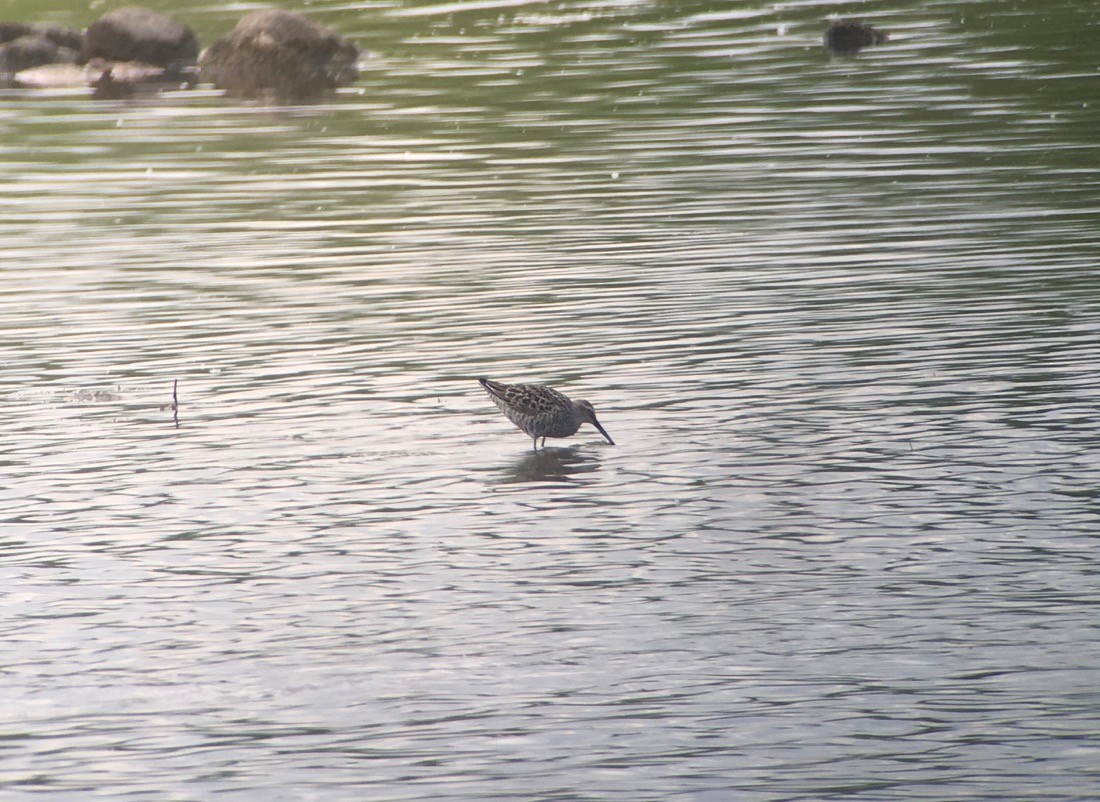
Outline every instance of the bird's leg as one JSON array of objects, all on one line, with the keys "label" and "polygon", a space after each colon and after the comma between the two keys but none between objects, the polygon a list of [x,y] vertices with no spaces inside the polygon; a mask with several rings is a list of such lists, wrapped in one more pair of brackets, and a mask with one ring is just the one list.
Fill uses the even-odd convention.
[{"label": "bird's leg", "polygon": [[536,435],[534,438],[533,436],[533,450],[537,451],[538,445],[538,439]]},{"label": "bird's leg", "polygon": [[544,436],[542,439],[542,447],[545,448],[545,443],[546,439]]}]

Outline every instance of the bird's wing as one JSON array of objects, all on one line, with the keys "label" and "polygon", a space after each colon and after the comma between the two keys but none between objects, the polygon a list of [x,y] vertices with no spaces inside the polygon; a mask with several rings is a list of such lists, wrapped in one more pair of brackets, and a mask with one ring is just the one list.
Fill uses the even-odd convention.
[{"label": "bird's wing", "polygon": [[507,385],[489,380],[485,380],[481,382],[490,395],[517,414],[533,418],[552,413],[569,405],[568,398],[546,386],[525,384]]}]

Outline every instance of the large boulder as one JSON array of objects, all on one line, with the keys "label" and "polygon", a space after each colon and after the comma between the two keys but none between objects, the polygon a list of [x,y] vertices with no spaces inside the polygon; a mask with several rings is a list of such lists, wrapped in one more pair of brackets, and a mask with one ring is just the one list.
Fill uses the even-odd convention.
[{"label": "large boulder", "polygon": [[359,50],[352,42],[328,28],[316,24],[295,13],[276,9],[255,11],[243,17],[230,33],[213,43],[202,55],[199,62],[201,78],[234,97],[288,103],[312,102],[321,99],[338,87],[351,83],[358,77]]},{"label": "large boulder", "polygon": [[68,89],[88,86],[85,68],[75,63],[69,64],[51,64],[25,69],[11,76],[7,81],[8,85],[19,88],[36,89],[54,89],[63,88]]},{"label": "large boulder", "polygon": [[10,76],[3,83],[14,87],[40,89],[76,89],[91,88],[93,99],[116,99],[132,97],[136,95],[149,95],[166,88],[188,87],[192,85],[188,78],[177,73],[168,74],[164,68],[141,62],[113,62],[96,58],[82,65],[73,63],[55,63],[24,69]]},{"label": "large boulder", "polygon": [[57,63],[73,63],[77,61],[82,41],[82,34],[77,31],[51,26],[20,22],[0,22],[0,75],[10,75],[22,70]]},{"label": "large boulder", "polygon": [[198,40],[193,30],[172,18],[144,8],[133,6],[110,11],[91,24],[86,30],[83,44],[82,59],[86,62],[96,58],[117,62],[138,62],[158,66],[170,72],[180,72],[195,64],[198,54]]},{"label": "large boulder", "polygon": [[75,63],[79,54],[72,48],[62,47],[46,36],[38,34],[28,34],[0,44],[0,73],[11,74],[27,69],[49,64],[62,63]]},{"label": "large boulder", "polygon": [[56,26],[22,22],[0,22],[0,44],[6,43],[25,36],[44,37],[58,46],[78,51],[82,48],[83,34],[79,31]]}]

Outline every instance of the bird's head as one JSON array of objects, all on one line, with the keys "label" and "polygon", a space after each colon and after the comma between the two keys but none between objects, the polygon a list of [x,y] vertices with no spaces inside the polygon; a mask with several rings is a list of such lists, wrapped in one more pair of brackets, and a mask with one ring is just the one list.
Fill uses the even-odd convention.
[{"label": "bird's head", "polygon": [[583,420],[593,425],[606,439],[611,445],[615,445],[614,441],[607,433],[597,419],[595,410],[592,404],[586,400],[578,400],[574,402]]}]

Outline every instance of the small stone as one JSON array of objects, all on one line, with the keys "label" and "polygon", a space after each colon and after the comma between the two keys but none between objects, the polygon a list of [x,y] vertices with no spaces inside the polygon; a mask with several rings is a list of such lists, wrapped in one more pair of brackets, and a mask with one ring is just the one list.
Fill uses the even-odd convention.
[{"label": "small stone", "polygon": [[887,33],[855,19],[840,19],[831,21],[823,37],[825,46],[831,51],[838,54],[854,54],[864,47],[881,44],[889,39]]}]

